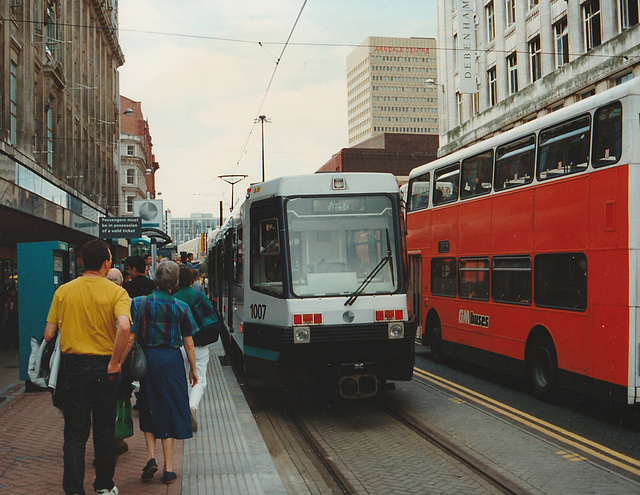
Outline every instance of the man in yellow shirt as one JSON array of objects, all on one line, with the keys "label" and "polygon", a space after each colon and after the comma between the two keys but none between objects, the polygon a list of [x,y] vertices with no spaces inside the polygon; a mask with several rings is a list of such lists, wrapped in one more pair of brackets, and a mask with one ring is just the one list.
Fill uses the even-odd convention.
[{"label": "man in yellow shirt", "polygon": [[112,263],[112,258],[108,244],[95,238],[83,246],[82,254],[86,271],[84,275],[59,287],[55,292],[48,316],[44,337],[49,341],[60,330],[60,346],[62,354],[61,371],[64,375],[61,399],[65,422],[64,431],[64,464],[63,487],[66,494],[84,495],[85,449],[93,420],[93,431],[96,475],[94,487],[98,494],[115,495],[119,493],[113,482],[115,467],[115,422],[116,402],[121,364],[133,343],[134,335],[131,331],[130,300],[126,291],[106,278]]}]

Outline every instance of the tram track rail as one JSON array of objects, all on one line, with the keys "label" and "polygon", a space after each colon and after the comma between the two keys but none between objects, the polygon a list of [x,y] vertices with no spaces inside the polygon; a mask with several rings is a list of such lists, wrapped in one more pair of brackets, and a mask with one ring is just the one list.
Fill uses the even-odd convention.
[{"label": "tram track rail", "polygon": [[[288,485],[289,493],[302,493],[305,486],[312,493],[328,493],[348,495],[362,493],[392,493],[394,489],[376,487],[369,482],[367,471],[374,469],[384,456],[400,440],[392,434],[385,436],[381,445],[372,436],[359,441],[373,451],[383,452],[376,457],[372,456],[367,466],[362,463],[363,454],[349,450],[345,451],[342,445],[352,432],[335,424],[335,418],[325,418],[318,424],[318,416],[307,414],[321,407],[344,409],[340,414],[351,419],[366,412],[374,416],[379,427],[371,428],[368,424],[360,430],[360,434],[371,435],[384,430],[405,431],[402,441],[412,438],[411,444],[431,445],[430,449],[417,451],[417,455],[446,459],[444,466],[457,465],[470,484],[485,486],[485,493],[526,494],[530,492],[505,476],[459,445],[385,399],[386,394],[374,399],[359,401],[330,400],[326,401],[283,394],[264,394],[245,387],[244,391],[259,426],[270,450],[278,452],[285,451],[289,454],[275,463],[284,478],[303,478]],[[407,479],[416,477],[417,472],[407,465],[405,471],[397,473],[399,483],[405,483]],[[325,436],[326,427],[340,431],[337,436]],[[238,376],[242,376],[241,370],[237,368]],[[432,451],[440,454],[431,456]]]},{"label": "tram track rail", "polygon": [[[529,493],[529,491],[503,475],[461,447],[438,433],[414,417],[380,399],[376,399],[374,402],[380,411],[420,438],[428,442],[439,451],[456,462],[464,466],[492,487],[491,493],[500,493],[508,495],[523,495]],[[288,423],[294,427],[299,440],[304,442],[308,451],[313,452],[318,465],[322,466],[341,494],[348,495],[360,493],[349,480],[349,476],[333,461],[332,457],[323,447],[319,438],[307,426],[301,417],[289,407],[277,407],[277,412],[285,418]]]},{"label": "tram track rail", "polygon": [[341,470],[331,458],[297,414],[288,409],[284,409],[279,412],[294,426],[297,433],[314,455],[319,464],[323,467],[326,473],[334,483],[339,492],[345,495],[356,495],[358,492],[348,480]]},{"label": "tram track rail", "polygon": [[508,495],[522,495],[529,492],[510,480],[509,480],[485,463],[481,461],[476,457],[472,456],[458,445],[439,434],[417,419],[399,409],[382,402],[378,400],[378,405],[382,410],[419,436],[433,445],[471,470],[476,474],[496,488],[501,493]]}]

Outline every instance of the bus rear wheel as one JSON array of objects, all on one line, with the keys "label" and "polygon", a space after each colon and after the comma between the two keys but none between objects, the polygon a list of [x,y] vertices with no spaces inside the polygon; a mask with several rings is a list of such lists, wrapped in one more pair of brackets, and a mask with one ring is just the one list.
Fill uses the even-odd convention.
[{"label": "bus rear wheel", "polygon": [[558,381],[557,355],[554,344],[550,337],[546,336],[538,336],[532,341],[528,359],[528,368],[529,380],[535,395],[540,399],[546,401],[551,401],[555,399],[557,393]]}]

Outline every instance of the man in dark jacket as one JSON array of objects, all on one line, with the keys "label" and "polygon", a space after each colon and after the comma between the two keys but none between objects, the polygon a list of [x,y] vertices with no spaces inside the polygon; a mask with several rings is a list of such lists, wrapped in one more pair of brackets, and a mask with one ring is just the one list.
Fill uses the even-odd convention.
[{"label": "man in dark jacket", "polygon": [[130,278],[123,286],[131,298],[146,295],[148,295],[156,288],[155,283],[145,276],[146,264],[143,257],[134,255],[126,259],[125,264],[127,266]]}]

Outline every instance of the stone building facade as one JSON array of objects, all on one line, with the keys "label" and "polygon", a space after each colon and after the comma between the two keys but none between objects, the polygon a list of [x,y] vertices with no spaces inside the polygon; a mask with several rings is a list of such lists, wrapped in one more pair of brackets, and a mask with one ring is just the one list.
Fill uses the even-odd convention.
[{"label": "stone building facade", "polygon": [[98,233],[98,221],[101,216],[118,213],[119,122],[120,114],[118,68],[125,62],[118,38],[118,0],[8,0],[0,2],[0,260],[15,261],[15,243],[31,241],[60,240],[78,246]]},{"label": "stone building facade", "polygon": [[501,131],[506,130],[623,82],[640,73],[638,9],[638,0],[479,0],[461,3],[475,5],[476,79],[477,92],[466,95],[460,91],[459,51],[463,48],[458,27],[458,0],[438,0],[438,83],[442,96],[439,109],[441,136],[439,155],[443,155]]}]

